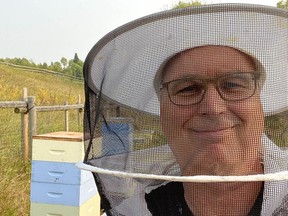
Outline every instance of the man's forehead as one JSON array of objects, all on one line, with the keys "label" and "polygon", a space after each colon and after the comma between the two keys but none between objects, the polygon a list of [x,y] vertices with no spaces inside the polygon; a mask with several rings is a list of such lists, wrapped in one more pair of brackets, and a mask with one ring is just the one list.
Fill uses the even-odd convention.
[{"label": "man's forehead", "polygon": [[223,75],[227,73],[240,72],[252,72],[256,70],[253,58],[247,54],[233,48],[224,46],[212,46],[206,46],[198,47],[183,51],[177,54],[170,59],[166,64],[162,73],[162,77],[165,78],[166,76],[176,78],[194,75],[197,76],[216,76]]},{"label": "man's forehead", "polygon": [[216,63],[220,61],[226,61],[228,62],[232,60],[236,60],[236,62],[243,62],[243,60],[249,61],[253,62],[253,58],[249,55],[241,51],[231,47],[216,45],[208,45],[206,46],[197,47],[189,49],[188,49],[178,53],[168,60],[167,65],[170,61],[170,66],[173,65],[178,62],[185,63],[193,63],[198,64],[202,62],[211,62],[212,64]]}]

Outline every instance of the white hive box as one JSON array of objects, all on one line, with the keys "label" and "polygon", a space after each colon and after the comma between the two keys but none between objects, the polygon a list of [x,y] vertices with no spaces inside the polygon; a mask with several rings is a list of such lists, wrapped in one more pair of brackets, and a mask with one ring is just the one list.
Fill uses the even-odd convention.
[{"label": "white hive box", "polygon": [[39,135],[33,136],[32,155],[32,160],[34,160],[60,162],[77,163],[75,162],[83,161],[84,157],[84,150],[83,133],[69,132],[53,132],[55,133],[50,133]]},{"label": "white hive box", "polygon": [[53,204],[37,203],[31,203],[31,209],[30,216],[46,216],[50,215],[61,216],[99,216],[100,214],[100,199],[98,193],[82,205],[80,206],[71,206],[61,205],[57,204],[57,205]]}]

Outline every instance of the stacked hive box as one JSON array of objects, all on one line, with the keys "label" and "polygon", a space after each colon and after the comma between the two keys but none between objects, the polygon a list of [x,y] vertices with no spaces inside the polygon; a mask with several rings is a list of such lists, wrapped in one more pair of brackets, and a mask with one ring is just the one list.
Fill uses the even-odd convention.
[{"label": "stacked hive box", "polygon": [[80,170],[74,164],[84,159],[84,146],[82,133],[64,132],[57,132],[48,134],[38,135],[33,137],[32,157],[31,196],[31,216],[53,215],[62,216],[96,216],[100,215],[100,200],[94,180],[91,172]]}]

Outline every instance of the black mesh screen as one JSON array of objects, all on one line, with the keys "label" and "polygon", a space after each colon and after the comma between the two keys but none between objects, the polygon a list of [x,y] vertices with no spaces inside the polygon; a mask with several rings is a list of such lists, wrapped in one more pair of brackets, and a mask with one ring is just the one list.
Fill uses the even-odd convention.
[{"label": "black mesh screen", "polygon": [[142,18],[115,29],[99,41],[91,50],[86,60],[84,69],[86,98],[85,105],[85,140],[86,156],[84,162],[94,174],[101,197],[103,207],[108,215],[230,215],[288,215],[288,182],[287,165],[288,115],[287,111],[288,99],[287,73],[288,69],[288,12],[277,8],[256,5],[234,4],[220,4],[165,11]]}]

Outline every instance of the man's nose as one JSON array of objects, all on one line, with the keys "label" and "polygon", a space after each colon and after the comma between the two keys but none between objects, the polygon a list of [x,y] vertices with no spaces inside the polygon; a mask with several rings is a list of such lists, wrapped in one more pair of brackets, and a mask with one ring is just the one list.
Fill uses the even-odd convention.
[{"label": "man's nose", "polygon": [[220,114],[224,113],[227,109],[227,104],[225,100],[221,97],[216,88],[213,84],[208,84],[207,89],[204,96],[203,100],[198,104],[199,106],[198,111],[200,115],[213,115]]}]

